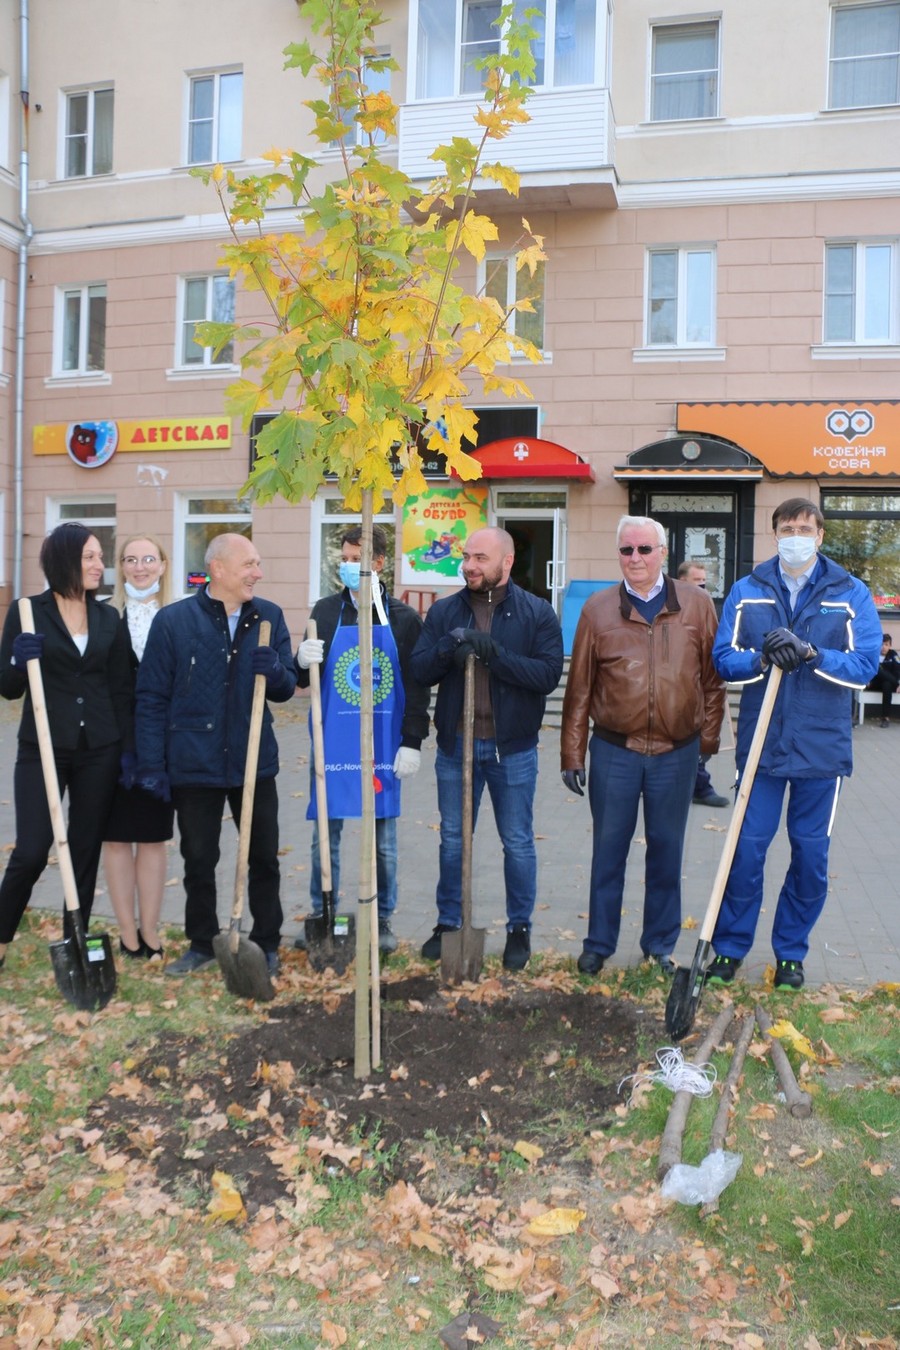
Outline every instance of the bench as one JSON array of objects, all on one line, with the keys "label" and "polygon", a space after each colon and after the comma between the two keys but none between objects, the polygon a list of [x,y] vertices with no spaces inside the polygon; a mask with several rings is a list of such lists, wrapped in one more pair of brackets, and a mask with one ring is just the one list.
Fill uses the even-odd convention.
[{"label": "bench", "polygon": [[854,719],[857,725],[863,725],[865,715],[864,710],[866,706],[881,706],[882,700],[882,694],[878,691],[865,690],[854,694]]}]

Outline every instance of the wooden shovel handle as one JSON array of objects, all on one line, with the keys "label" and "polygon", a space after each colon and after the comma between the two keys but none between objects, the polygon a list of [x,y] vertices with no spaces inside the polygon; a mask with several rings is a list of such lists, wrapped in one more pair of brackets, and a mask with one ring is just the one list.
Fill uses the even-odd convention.
[{"label": "wooden shovel handle", "polygon": [[[242,796],[234,900],[232,912],[232,949],[237,950],[239,937],[238,926],[243,910],[248,868],[252,820],[262,723],[265,705],[266,677],[262,674],[256,674],[254,681]],[[270,621],[261,621],[259,629],[258,646],[268,646],[271,633]]]},{"label": "wooden shovel handle", "polygon": [[737,845],[756,771],[768,730],[782,675],[781,667],[771,666],[766,689],[742,775],[736,800],[712,889],[706,913],[699,935],[699,942],[711,943],[718,915]]},{"label": "wooden shovel handle", "polygon": [[[76,881],[67,838],[67,832],[63,813],[39,658],[27,661],[27,673],[34,717],[37,730],[42,769],[53,829],[66,909],[76,913],[80,908]],[[32,606],[30,597],[22,597],[17,601],[22,633],[35,634]]]},{"label": "wooden shovel handle", "polygon": [[[314,662],[309,666],[313,752],[321,876],[321,888],[324,893],[332,892],[332,880],[330,850],[330,837],[328,815],[320,673],[319,664]],[[317,622],[311,618],[307,625],[307,633],[310,638],[317,639]]]},{"label": "wooden shovel handle", "polygon": [[461,921],[463,929],[471,929],[472,917],[473,804],[474,715],[475,711],[475,655],[471,652],[466,659],[464,674],[464,695],[462,751],[462,832],[461,855]]}]

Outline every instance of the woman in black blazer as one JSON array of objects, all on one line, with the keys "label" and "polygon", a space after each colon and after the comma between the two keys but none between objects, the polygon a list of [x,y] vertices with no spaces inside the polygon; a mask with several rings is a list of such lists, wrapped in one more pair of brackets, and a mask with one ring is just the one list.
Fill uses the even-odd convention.
[{"label": "woman in black blazer", "polygon": [[26,661],[39,658],[61,796],[69,791],[68,840],[83,919],[87,927],[92,907],[104,828],[115,791],[123,748],[130,748],[133,679],[126,640],[117,612],[95,598],[104,573],[99,540],[82,524],[67,521],[50,533],[42,545],[39,563],[50,588],[32,599],[35,635],[22,633],[17,601],[9,608],[0,642],[0,695],[8,699],[26,698],[20,725],[14,779],[17,839],[0,886],[0,966],[47,861],[54,836],[43,777],[37,731],[28,684]]}]

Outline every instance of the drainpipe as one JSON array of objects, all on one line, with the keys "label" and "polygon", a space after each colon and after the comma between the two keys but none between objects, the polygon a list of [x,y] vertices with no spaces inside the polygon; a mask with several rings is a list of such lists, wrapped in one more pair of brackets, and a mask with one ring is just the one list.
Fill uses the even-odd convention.
[{"label": "drainpipe", "polygon": [[28,213],[29,170],[28,151],[29,107],[29,23],[28,0],[20,0],[20,155],[19,159],[20,217],[22,232],[18,253],[18,280],[15,345],[14,426],[14,455],[13,478],[14,500],[13,573],[13,598],[22,594],[22,563],[24,528],[23,495],[26,304],[28,280],[28,259],[33,230]]}]

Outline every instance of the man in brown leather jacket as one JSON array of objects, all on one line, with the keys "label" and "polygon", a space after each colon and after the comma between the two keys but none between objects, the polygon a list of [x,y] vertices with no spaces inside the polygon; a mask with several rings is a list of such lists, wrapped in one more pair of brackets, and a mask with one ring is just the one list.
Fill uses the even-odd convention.
[{"label": "man in brown leather jacket", "polygon": [[563,707],[561,741],[562,778],[569,790],[583,796],[588,735],[592,722],[589,797],[593,819],[593,851],[588,932],[578,964],[580,971],[595,975],[617,947],[620,924],[626,862],[642,800],[646,840],[645,893],[641,948],[668,974],[675,969],[670,957],[681,927],[681,876],[683,845],[699,755],[716,753],[726,690],[711,660],[718,619],[711,598],[701,589],[663,575],[667,535],[657,520],[625,515],[618,524],[617,541],[623,584],[600,591],[586,601],[578,622]]}]

